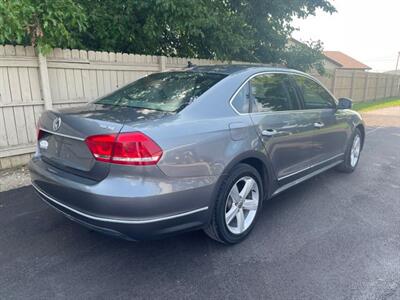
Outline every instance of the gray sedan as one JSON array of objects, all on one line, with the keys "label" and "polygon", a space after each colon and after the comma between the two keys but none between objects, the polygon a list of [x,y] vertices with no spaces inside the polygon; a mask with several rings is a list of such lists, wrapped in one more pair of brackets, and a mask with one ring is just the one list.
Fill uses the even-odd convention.
[{"label": "gray sedan", "polygon": [[44,112],[39,120],[37,150],[30,163],[32,185],[44,201],[73,220],[97,231],[133,240],[161,237],[189,230],[202,229],[213,239],[228,244],[240,242],[247,236],[262,213],[262,203],[287,189],[332,167],[344,172],[352,172],[357,166],[365,137],[364,124],[359,114],[351,110],[351,100],[343,98],[338,100],[314,78],[304,73],[293,70],[261,66],[227,65],[219,66],[193,67],[184,71],[157,73],[140,79],[85,106]]}]

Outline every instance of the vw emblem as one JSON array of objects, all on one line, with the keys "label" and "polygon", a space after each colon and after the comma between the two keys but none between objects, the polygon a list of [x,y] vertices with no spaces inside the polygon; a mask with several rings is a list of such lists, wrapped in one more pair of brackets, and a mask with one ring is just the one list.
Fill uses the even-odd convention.
[{"label": "vw emblem", "polygon": [[52,127],[53,127],[53,131],[57,131],[60,127],[62,122],[60,117],[56,117],[58,118],[54,119]]}]

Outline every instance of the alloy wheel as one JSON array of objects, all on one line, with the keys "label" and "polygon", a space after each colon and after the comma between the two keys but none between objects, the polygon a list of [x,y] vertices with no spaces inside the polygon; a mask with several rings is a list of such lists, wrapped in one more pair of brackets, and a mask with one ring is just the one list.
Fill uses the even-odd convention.
[{"label": "alloy wheel", "polygon": [[253,222],[255,218],[259,204],[259,188],[256,180],[249,176],[246,176],[239,179],[232,187],[227,198],[225,208],[225,222],[229,231],[234,234],[241,234],[249,228]]},{"label": "alloy wheel", "polygon": [[350,163],[352,167],[355,167],[358,161],[360,155],[361,147],[361,139],[359,135],[357,133],[354,138],[350,154]]}]

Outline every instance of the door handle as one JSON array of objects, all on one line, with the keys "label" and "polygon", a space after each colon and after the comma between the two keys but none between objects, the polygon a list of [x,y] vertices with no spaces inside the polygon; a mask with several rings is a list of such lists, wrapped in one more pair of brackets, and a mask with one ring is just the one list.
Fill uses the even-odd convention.
[{"label": "door handle", "polygon": [[316,122],[313,124],[315,128],[320,128],[324,127],[324,123],[320,122]]},{"label": "door handle", "polygon": [[279,132],[274,129],[265,129],[267,130],[262,130],[261,134],[264,136],[271,137],[277,134]]}]

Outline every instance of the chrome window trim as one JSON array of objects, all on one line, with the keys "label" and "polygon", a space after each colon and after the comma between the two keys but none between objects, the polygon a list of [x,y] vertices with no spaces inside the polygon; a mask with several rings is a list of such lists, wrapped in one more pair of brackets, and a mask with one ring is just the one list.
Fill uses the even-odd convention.
[{"label": "chrome window trim", "polygon": [[332,110],[335,108],[318,108],[312,109],[290,110],[279,111],[257,112],[241,113],[233,106],[232,102],[233,100],[245,84],[247,83],[253,78],[260,75],[269,74],[278,74],[295,75],[304,77],[309,79],[320,85],[332,98],[333,99],[335,104],[337,105],[337,101],[334,95],[318,80],[310,75],[304,73],[300,73],[289,71],[276,71],[270,70],[272,71],[264,71],[254,74],[249,77],[244,81],[230,98],[229,103],[234,112],[239,115],[255,115],[272,113],[283,112],[305,111],[316,110]]},{"label": "chrome window trim", "polygon": [[284,185],[276,190],[272,195],[271,197],[273,197],[286,190],[296,185],[313,177],[321,173],[330,169],[343,162],[343,160],[342,160],[335,162],[315,171],[289,183]]},{"label": "chrome window trim", "polygon": [[[208,210],[208,206],[193,210],[173,215],[162,217],[155,218],[151,219],[141,219],[129,220],[117,219],[98,217],[84,213],[80,211],[70,207],[58,201],[44,192],[32,182],[32,185],[39,194],[55,204],[60,206],[64,208],[81,216],[97,221],[107,222],[111,223],[128,224],[145,224],[163,221],[177,218],[197,213],[203,211]],[[54,207],[64,214],[67,214],[56,207]]]},{"label": "chrome window trim", "polygon": [[68,138],[77,140],[81,141],[85,141],[85,139],[83,138],[81,138],[65,134],[60,133],[45,129],[41,128],[39,128],[39,130],[55,135],[56,135]]},{"label": "chrome window trim", "polygon": [[[330,108],[313,108],[303,109],[306,110],[321,110],[330,109],[328,110],[336,109],[338,104],[338,102],[336,98],[324,85],[323,83],[311,76],[303,76],[300,74],[291,74],[294,75],[301,76],[310,79],[316,83],[325,90],[332,99],[335,106],[336,107]],[[304,102],[304,99],[303,100]]]},{"label": "chrome window trim", "polygon": [[330,158],[320,162],[314,164],[303,169],[289,174],[278,178],[278,181],[280,181],[282,180],[290,177],[305,171],[318,166],[329,161],[340,157],[344,155],[346,153],[340,153],[342,154],[338,154]]}]

